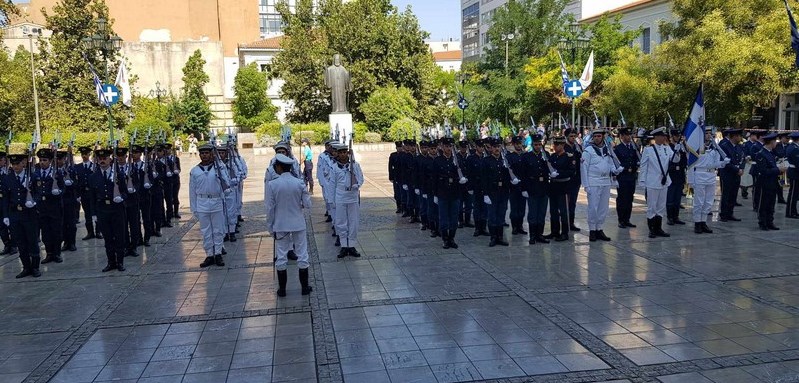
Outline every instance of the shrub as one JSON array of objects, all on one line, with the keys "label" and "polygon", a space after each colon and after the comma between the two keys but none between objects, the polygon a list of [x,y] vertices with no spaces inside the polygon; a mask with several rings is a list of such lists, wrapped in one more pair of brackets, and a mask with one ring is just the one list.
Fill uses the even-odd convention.
[{"label": "shrub", "polygon": [[416,116],[417,102],[409,89],[402,87],[398,88],[392,85],[376,89],[360,107],[370,131],[378,132],[383,134],[398,120],[405,118],[412,118]]},{"label": "shrub", "polygon": [[378,143],[382,141],[382,137],[379,133],[373,132],[367,132],[363,141],[360,142],[373,143]]},{"label": "shrub", "polygon": [[405,139],[413,139],[414,137],[421,138],[421,125],[415,120],[408,118],[402,118],[402,119],[395,121],[388,130],[387,138],[391,141],[399,141]]}]

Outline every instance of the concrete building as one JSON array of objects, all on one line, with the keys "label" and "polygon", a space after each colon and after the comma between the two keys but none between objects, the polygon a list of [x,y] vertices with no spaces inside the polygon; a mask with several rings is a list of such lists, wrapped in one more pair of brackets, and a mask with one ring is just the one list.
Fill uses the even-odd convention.
[{"label": "concrete building", "polygon": [[[660,32],[660,26],[662,23],[675,21],[675,17],[672,11],[672,0],[641,0],[635,2],[623,5],[619,7],[608,10],[606,13],[612,16],[621,15],[620,23],[624,26],[624,30],[640,30],[641,32],[634,44],[640,48],[643,52],[648,54],[653,52],[655,47],[665,41],[666,37]],[[596,22],[603,14],[600,14],[580,19],[579,23],[588,24]]]},{"label": "concrete building", "polygon": [[462,62],[462,51],[459,50],[455,51],[448,51],[434,52],[433,57],[435,62],[439,67],[445,71],[460,71]]}]

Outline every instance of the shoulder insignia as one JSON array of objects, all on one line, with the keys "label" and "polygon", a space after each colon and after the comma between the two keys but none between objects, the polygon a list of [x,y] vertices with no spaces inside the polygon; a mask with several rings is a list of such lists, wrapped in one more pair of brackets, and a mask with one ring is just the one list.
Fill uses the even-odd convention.
[{"label": "shoulder insignia", "polygon": [[573,153],[569,152],[567,152],[567,156],[569,157],[573,157],[574,155]]}]

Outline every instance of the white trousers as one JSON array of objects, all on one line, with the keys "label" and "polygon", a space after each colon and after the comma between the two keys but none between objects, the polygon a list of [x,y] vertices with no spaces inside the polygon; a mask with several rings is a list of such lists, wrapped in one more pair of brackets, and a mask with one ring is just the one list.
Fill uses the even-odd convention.
[{"label": "white trousers", "polygon": [[699,222],[707,222],[707,215],[711,212],[714,201],[716,186],[715,184],[703,185],[699,185],[693,184],[693,222],[697,223]]},{"label": "white trousers", "polygon": [[223,244],[223,238],[225,231],[225,219],[223,211],[217,211],[219,212],[205,213],[196,213],[196,215],[200,224],[200,230],[203,237],[203,247],[207,257],[212,257],[216,255],[221,255]]},{"label": "white trousers", "polygon": [[602,226],[604,225],[609,209],[609,202],[611,186],[591,186],[586,188],[588,204],[587,219],[589,230],[593,231],[602,230]]},{"label": "white trousers", "polygon": [[237,218],[237,204],[235,195],[235,191],[228,194],[226,194],[224,198],[225,202],[225,206],[227,219],[227,233],[231,233],[235,232],[236,228]]},{"label": "white trousers", "polygon": [[658,189],[654,189],[646,188],[647,210],[647,218],[650,219],[656,216],[662,217],[666,215],[667,188]]},{"label": "white trousers", "polygon": [[342,247],[355,247],[357,240],[357,235],[359,228],[359,204],[357,203],[347,203],[335,204],[334,212],[334,222],[336,230],[336,234],[339,236]]},{"label": "white trousers", "polygon": [[297,264],[300,269],[305,269],[309,267],[309,258],[307,248],[307,243],[306,230],[301,231],[287,232],[279,232],[273,233],[275,242],[276,258],[275,268],[280,271],[287,270],[287,253],[293,249],[298,258]]}]

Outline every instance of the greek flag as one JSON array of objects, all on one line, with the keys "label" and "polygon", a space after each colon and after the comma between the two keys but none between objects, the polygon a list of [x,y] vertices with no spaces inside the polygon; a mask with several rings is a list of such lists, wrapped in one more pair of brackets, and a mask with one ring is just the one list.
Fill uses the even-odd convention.
[{"label": "greek flag", "polygon": [[687,165],[692,166],[698,159],[699,154],[704,150],[705,143],[704,138],[705,112],[703,92],[703,85],[700,84],[696,97],[687,120],[684,126],[683,135],[685,138],[685,143],[688,154]]},{"label": "greek flag", "polygon": [[93,81],[97,98],[99,102],[102,106],[109,107],[110,105],[103,92],[102,83],[99,78],[97,74],[95,69],[84,54],[84,58],[88,65],[93,77]]},{"label": "greek flag", "polygon": [[559,51],[558,50],[558,55],[560,59],[561,65],[561,73],[563,85],[564,93],[565,93],[569,83],[570,83],[570,78],[566,68],[565,64],[561,55]]},{"label": "greek flag", "polygon": [[784,0],[789,19],[791,31],[791,48],[796,52],[795,66],[799,69],[799,32],[797,29],[797,25],[794,19],[790,8],[787,1],[788,0]]}]

